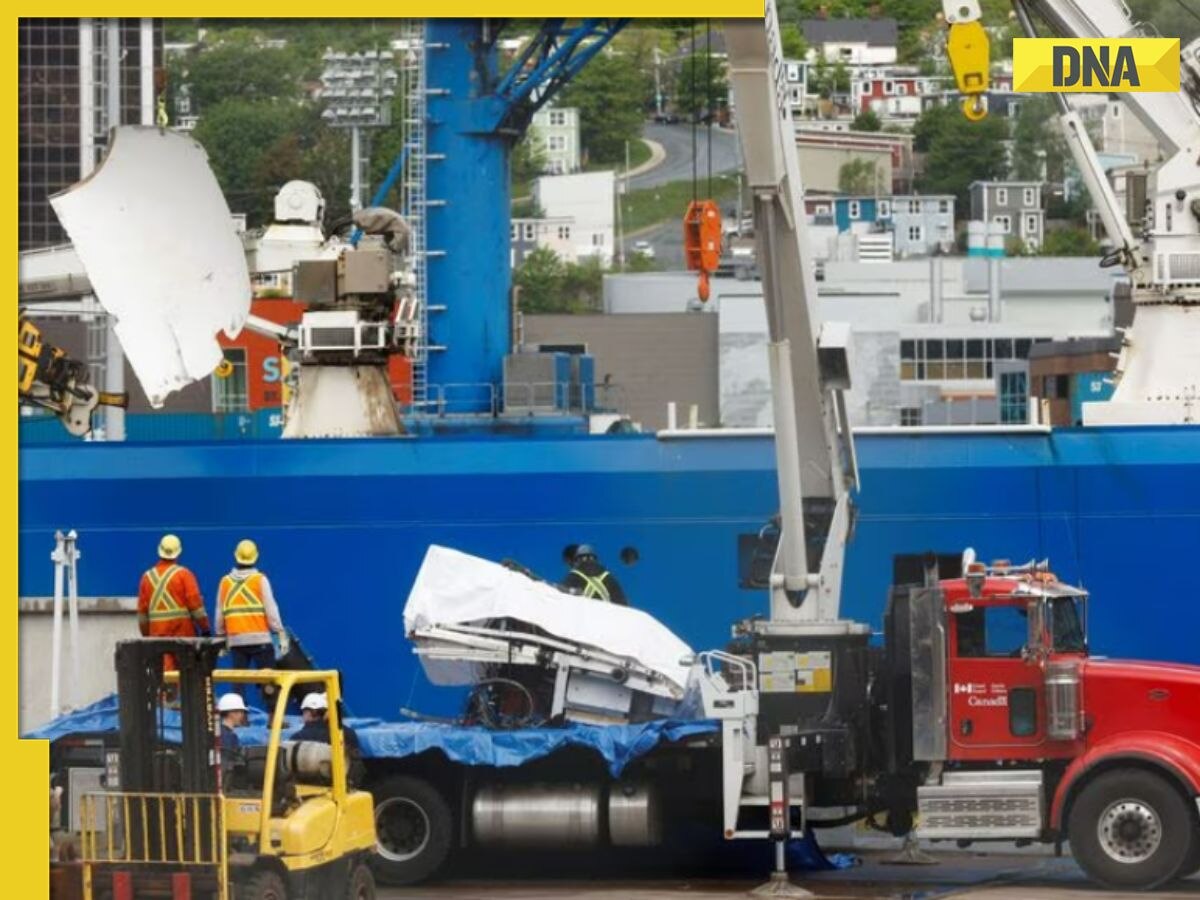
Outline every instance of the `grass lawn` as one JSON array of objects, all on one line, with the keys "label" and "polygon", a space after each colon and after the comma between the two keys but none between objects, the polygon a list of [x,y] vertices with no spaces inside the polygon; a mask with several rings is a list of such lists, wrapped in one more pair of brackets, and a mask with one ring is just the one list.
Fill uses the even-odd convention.
[{"label": "grass lawn", "polygon": [[[669,220],[682,220],[688,205],[693,198],[691,178],[650,188],[631,190],[620,198],[624,229],[628,233]],[[724,207],[726,201],[735,199],[737,187],[737,175],[715,175],[712,180],[712,198]],[[697,181],[697,190],[701,199],[705,199],[704,194],[707,187],[707,179],[702,177]]]}]

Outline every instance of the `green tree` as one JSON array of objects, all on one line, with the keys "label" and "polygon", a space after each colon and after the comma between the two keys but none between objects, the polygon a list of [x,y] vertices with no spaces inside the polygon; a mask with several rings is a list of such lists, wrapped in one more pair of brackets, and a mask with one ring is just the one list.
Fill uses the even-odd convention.
[{"label": "green tree", "polygon": [[918,189],[927,193],[951,193],[956,196],[959,209],[967,209],[970,183],[977,180],[992,180],[1005,177],[1007,173],[1005,142],[1008,136],[1006,123],[1002,118],[991,116],[979,122],[969,122],[956,105],[932,107],[922,114],[914,125],[914,148],[925,155],[923,173],[917,180]]},{"label": "green tree", "polygon": [[882,128],[882,123],[876,112],[869,108],[856,115],[851,124],[851,130],[867,132],[879,132]]},{"label": "green tree", "polygon": [[194,112],[203,116],[211,107],[223,101],[238,100],[252,101],[299,100],[302,96],[300,76],[304,64],[293,49],[265,49],[257,43],[260,36],[255,32],[240,30],[227,33],[216,46],[202,48],[173,63],[168,77],[175,84],[188,84]]},{"label": "green tree", "polygon": [[680,112],[697,119],[702,119],[710,113],[714,113],[728,102],[728,85],[725,63],[711,54],[697,53],[683,58],[676,80],[675,106]]},{"label": "green tree", "polygon": [[577,263],[568,263],[565,267],[561,291],[568,311],[575,312],[594,311],[600,308],[602,296],[602,287],[604,268],[597,257],[588,257]]},{"label": "green tree", "polygon": [[545,172],[547,162],[543,146],[537,136],[530,132],[514,145],[510,158],[511,174],[512,181],[515,188],[522,188],[528,186],[533,179]]},{"label": "green tree", "polygon": [[567,270],[562,261],[553,250],[543,247],[538,247],[526,255],[521,265],[517,267],[513,275],[513,282],[518,291],[518,307],[524,312],[564,312],[569,310],[564,297],[563,284]]},{"label": "green tree", "polygon": [[580,108],[581,143],[590,163],[618,163],[624,160],[625,143],[640,136],[644,120],[644,110],[652,95],[652,84],[643,73],[630,66],[622,59],[601,54],[589,62],[560,95],[559,106]]},{"label": "green tree", "polygon": [[[233,211],[246,212],[250,225],[260,225],[270,220],[275,190],[289,177],[299,177],[299,172],[285,173],[281,162],[270,161],[270,154],[283,148],[287,137],[300,131],[306,111],[298,105],[240,99],[231,99],[217,103],[206,110],[192,134],[207,152],[210,164]],[[298,151],[290,157],[298,165],[302,154]]]},{"label": "green tree", "polygon": [[876,193],[879,186],[879,173],[875,163],[868,159],[854,159],[845,163],[840,167],[838,175],[838,183],[839,191],[849,194],[860,195],[868,195]]},{"label": "green tree", "polygon": [[1048,256],[1080,256],[1097,257],[1101,255],[1101,247],[1091,236],[1087,229],[1080,227],[1071,227],[1050,230],[1046,233],[1042,244],[1038,251],[1039,255]]},{"label": "green tree", "polygon": [[787,59],[802,60],[806,58],[809,48],[808,44],[799,26],[794,23],[785,23],[781,25],[780,34],[783,56]]}]

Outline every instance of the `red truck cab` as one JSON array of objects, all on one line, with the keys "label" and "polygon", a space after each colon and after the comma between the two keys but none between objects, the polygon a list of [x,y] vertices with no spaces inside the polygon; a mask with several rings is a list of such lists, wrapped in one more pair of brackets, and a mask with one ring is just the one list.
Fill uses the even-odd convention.
[{"label": "red truck cab", "polygon": [[[933,836],[962,835],[966,819],[942,813],[975,804],[982,837],[1032,835],[1032,814],[1041,820],[1039,839],[1070,843],[1073,856],[1090,876],[1112,887],[1149,889],[1200,870],[1200,667],[1181,664],[1091,658],[1086,639],[1086,592],[1060,582],[1044,565],[970,564],[964,577],[940,581],[931,598],[942,609],[929,611],[933,638],[923,644],[914,618],[914,658],[924,645],[928,661],[944,660],[944,673],[914,680],[914,757],[936,763],[937,782],[921,787],[921,816],[934,823]],[[942,723],[942,735],[922,740],[920,728]],[[932,695],[922,722],[921,685]]]}]

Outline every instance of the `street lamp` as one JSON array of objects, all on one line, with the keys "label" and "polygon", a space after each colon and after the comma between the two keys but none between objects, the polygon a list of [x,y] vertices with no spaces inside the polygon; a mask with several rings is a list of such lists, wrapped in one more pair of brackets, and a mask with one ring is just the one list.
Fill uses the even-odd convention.
[{"label": "street lamp", "polygon": [[349,128],[351,137],[352,172],[350,201],[352,210],[356,211],[362,207],[362,174],[366,159],[362,146],[361,129],[378,128],[391,125],[391,103],[396,91],[398,76],[394,69],[391,51],[373,51],[358,53],[326,52],[323,58],[324,68],[321,77],[322,87],[317,97],[326,105],[321,117],[331,128]]}]

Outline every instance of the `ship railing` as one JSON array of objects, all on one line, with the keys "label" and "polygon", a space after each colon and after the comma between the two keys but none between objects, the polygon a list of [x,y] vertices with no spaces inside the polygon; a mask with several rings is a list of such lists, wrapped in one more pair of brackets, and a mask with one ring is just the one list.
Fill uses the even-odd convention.
[{"label": "ship railing", "polygon": [[609,411],[623,407],[624,394],[623,387],[609,382],[585,383],[565,381],[511,382],[501,385],[486,383],[460,383],[430,384],[426,386],[426,399],[409,404],[408,412],[440,418],[487,415],[498,416],[504,413],[539,413],[552,414]]}]

